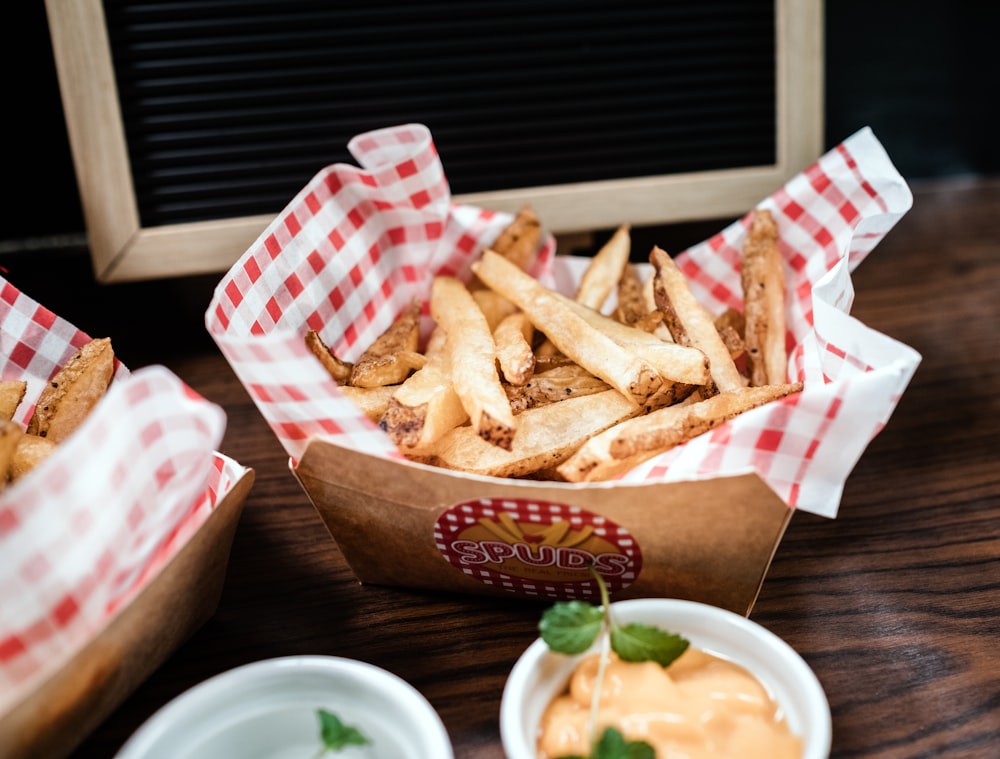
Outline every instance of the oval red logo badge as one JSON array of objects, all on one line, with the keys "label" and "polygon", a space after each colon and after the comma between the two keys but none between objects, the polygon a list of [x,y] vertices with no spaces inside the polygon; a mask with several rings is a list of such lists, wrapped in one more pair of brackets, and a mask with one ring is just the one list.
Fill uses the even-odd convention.
[{"label": "oval red logo badge", "polygon": [[446,510],[437,520],[434,531],[437,546],[449,563],[476,580],[517,594],[565,600],[597,598],[600,591],[589,569],[592,564],[600,574],[611,593],[633,584],[641,569],[641,551],[631,534],[610,520],[575,506],[545,501],[501,498],[484,498],[462,502]]}]

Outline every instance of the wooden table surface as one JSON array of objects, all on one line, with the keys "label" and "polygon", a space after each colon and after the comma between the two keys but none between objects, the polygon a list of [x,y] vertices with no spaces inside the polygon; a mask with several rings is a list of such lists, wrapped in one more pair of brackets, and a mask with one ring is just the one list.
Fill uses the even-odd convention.
[{"label": "wooden table surface", "polygon": [[[997,757],[1000,753],[1000,340],[1000,182],[979,180],[914,185],[914,207],[855,273],[856,299],[852,313],[864,323],[916,349],[924,358],[887,427],[872,441],[848,480],[836,520],[796,512],[778,549],[751,617],[790,643],[814,669],[829,697],[833,719],[833,757]],[[358,585],[287,465],[287,457],[204,330],[201,318],[216,278],[101,288],[84,298],[49,281],[18,283],[18,267],[9,267],[11,281],[91,334],[114,334],[121,358],[134,369],[146,363],[163,363],[229,414],[223,451],[257,473],[235,537],[224,593],[216,614],[78,748],[74,758],[110,757],[142,722],[174,696],[211,676],[251,661],[287,655],[325,654],[356,658],[384,667],[415,685],[441,714],[459,759],[501,759],[497,717],[504,680],[518,655],[534,639],[541,606],[530,602],[420,592]]]}]

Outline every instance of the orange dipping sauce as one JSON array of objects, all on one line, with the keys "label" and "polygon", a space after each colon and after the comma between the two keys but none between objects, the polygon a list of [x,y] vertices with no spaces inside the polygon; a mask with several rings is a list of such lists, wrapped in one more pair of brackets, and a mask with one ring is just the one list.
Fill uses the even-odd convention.
[{"label": "orange dipping sauce", "polygon": [[628,741],[644,741],[653,746],[657,759],[801,759],[802,739],[791,733],[780,709],[760,682],[743,668],[727,660],[690,647],[666,669],[656,662],[625,663],[612,652],[604,675],[595,732],[590,731],[591,703],[601,654],[593,654],[583,659],[573,672],[567,692],[553,700],[542,717],[538,745],[538,759],[554,759],[571,755],[590,755],[592,735],[600,735],[607,726],[617,728]]}]

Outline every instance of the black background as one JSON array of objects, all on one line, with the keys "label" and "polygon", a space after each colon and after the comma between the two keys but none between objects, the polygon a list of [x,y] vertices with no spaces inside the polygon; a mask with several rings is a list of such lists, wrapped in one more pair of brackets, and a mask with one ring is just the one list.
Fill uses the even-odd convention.
[{"label": "black background", "polygon": [[[904,177],[911,180],[1000,173],[1000,160],[997,98],[1000,94],[1000,66],[997,57],[1000,11],[995,3],[961,2],[829,0],[826,5],[826,104],[825,143],[830,148],[862,126],[871,126]],[[7,189],[0,253],[59,244],[52,236],[83,234],[84,224],[68,145],[43,2],[11,3],[7,9],[4,55],[4,179]]]}]

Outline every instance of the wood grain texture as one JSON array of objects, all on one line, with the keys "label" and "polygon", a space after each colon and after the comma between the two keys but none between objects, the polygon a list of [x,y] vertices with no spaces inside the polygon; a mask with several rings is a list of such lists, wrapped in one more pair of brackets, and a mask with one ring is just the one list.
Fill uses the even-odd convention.
[{"label": "wood grain texture", "polygon": [[[833,757],[992,758],[1000,745],[1000,415],[1000,369],[996,331],[1000,313],[1000,181],[916,185],[914,208],[855,272],[856,299],[852,313],[868,325],[915,348],[924,358],[888,425],[866,450],[848,481],[837,520],[796,513],[780,546],[751,617],[791,643],[815,670],[828,695],[833,713]],[[462,597],[358,585],[288,467],[287,458],[221,356],[185,330],[181,315],[139,341],[128,338],[126,320],[97,322],[117,331],[125,363],[164,362],[206,397],[223,405],[230,419],[222,451],[255,470],[256,478],[235,537],[226,584],[217,614],[81,745],[74,758],[110,757],[140,724],[170,699],[204,679],[235,666],[268,657],[301,654],[328,654],[362,659],[391,670],[419,688],[441,714],[460,759],[502,759],[497,717],[505,677],[519,654],[535,637],[540,605],[518,600]],[[45,292],[28,291],[44,302]]]}]

